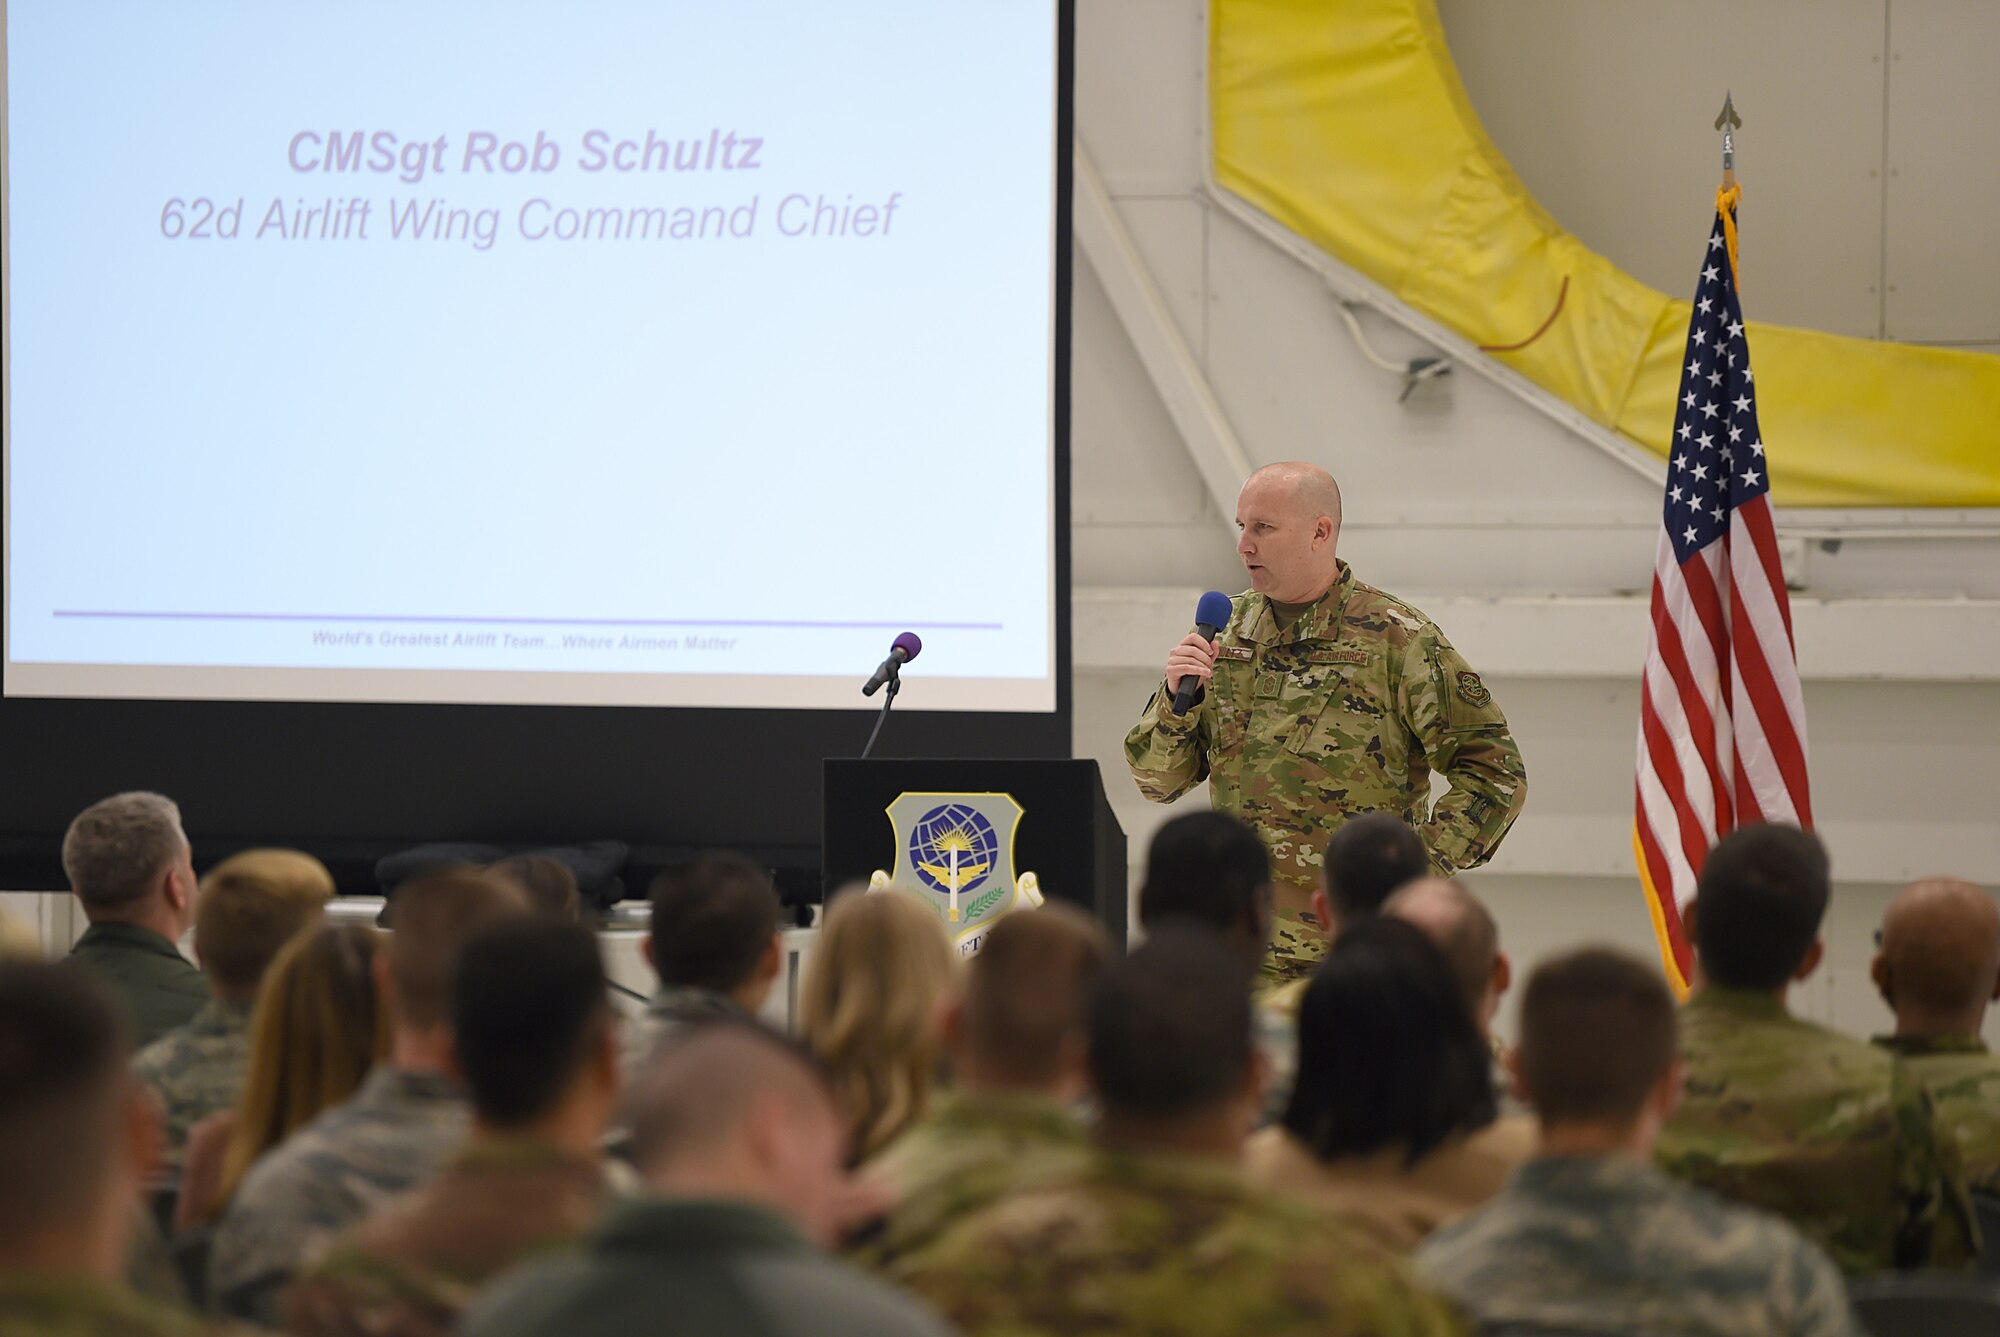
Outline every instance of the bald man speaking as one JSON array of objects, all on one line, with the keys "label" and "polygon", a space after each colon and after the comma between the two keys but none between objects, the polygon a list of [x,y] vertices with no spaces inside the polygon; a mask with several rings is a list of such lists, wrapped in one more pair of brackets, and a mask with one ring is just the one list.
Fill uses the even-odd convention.
[{"label": "bald man speaking", "polygon": [[[1417,829],[1441,875],[1477,866],[1492,854],[1522,807],[1527,789],[1523,760],[1491,692],[1424,613],[1364,583],[1335,555],[1341,520],[1340,492],[1331,474],[1311,464],[1290,461],[1261,468],[1242,486],[1237,509],[1238,549],[1253,588],[1233,599],[1231,617],[1213,644],[1192,633],[1170,652],[1163,681],[1124,743],[1128,763],[1141,790],[1151,801],[1170,802],[1207,778],[1214,807],[1238,816],[1258,830],[1270,853],[1277,894],[1277,923],[1266,975],[1275,981],[1304,975],[1326,948],[1310,908],[1326,838],[1352,815],[1385,811]],[[1174,713],[1174,694],[1187,676],[1203,686],[1185,714]],[[1433,769],[1451,786],[1432,806],[1430,778]]]}]

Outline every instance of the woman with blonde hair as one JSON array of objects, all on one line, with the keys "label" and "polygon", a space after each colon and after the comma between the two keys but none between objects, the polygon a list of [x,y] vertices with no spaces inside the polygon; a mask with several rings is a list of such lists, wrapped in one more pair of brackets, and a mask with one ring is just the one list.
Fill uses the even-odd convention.
[{"label": "woman with blonde hair", "polygon": [[209,1225],[220,1215],[253,1162],[325,1109],[351,1096],[388,1044],[388,1018],[376,995],[372,961],[385,940],[374,928],[329,924],[294,937],[278,954],[264,979],[252,1017],[249,1065],[243,1092],[235,1107],[199,1122],[190,1133],[175,1220],[177,1232]]},{"label": "woman with blonde hair", "polygon": [[850,1156],[858,1164],[880,1150],[925,1112],[940,1052],[939,1006],[951,982],[956,959],[938,914],[919,895],[893,887],[865,893],[857,889],[835,894],[807,968],[800,999],[800,1037],[825,1068],[851,1132]]}]

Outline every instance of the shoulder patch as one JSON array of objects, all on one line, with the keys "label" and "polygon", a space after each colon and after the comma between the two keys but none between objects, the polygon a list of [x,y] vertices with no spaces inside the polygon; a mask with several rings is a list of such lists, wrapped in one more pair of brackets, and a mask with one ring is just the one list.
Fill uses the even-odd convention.
[{"label": "shoulder patch", "polygon": [[1492,702],[1492,695],[1489,689],[1485,688],[1478,674],[1470,670],[1460,670],[1457,675],[1457,694],[1464,701],[1477,708],[1484,708]]}]

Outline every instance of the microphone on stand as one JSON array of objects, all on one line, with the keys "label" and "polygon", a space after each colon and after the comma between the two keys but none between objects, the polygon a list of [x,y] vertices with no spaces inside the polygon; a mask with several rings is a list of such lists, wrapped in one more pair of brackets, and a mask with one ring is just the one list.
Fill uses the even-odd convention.
[{"label": "microphone on stand", "polygon": [[905,632],[898,635],[892,644],[889,656],[884,660],[862,689],[862,695],[871,697],[885,685],[899,680],[900,667],[916,658],[923,647],[920,639],[915,633]]},{"label": "microphone on stand", "polygon": [[[1227,624],[1232,614],[1232,603],[1228,596],[1220,592],[1211,591],[1202,595],[1197,606],[1194,631],[1212,644],[1221,628]],[[1195,695],[1201,688],[1201,681],[1196,675],[1190,674],[1183,677],[1172,701],[1172,713],[1177,716],[1185,715],[1194,702]]]}]

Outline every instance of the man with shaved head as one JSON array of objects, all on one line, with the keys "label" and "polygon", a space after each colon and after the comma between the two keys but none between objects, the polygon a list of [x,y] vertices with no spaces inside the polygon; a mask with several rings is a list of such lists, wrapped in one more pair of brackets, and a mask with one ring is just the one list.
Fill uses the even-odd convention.
[{"label": "man with shaved head", "polygon": [[664,1330],[729,1337],[946,1337],[942,1323],[893,1289],[821,1253],[845,1225],[854,1198],[844,1168],[847,1126],[823,1077],[808,1055],[747,1019],[694,1022],[647,1060],[636,1081],[631,1110],[635,1156],[649,1194],[614,1208],[577,1253],[553,1257],[509,1274],[484,1293],[458,1329],[466,1337],[619,1337]]},{"label": "man with shaved head", "polygon": [[[1213,643],[1192,633],[1169,653],[1163,681],[1125,741],[1127,760],[1142,793],[1152,801],[1171,802],[1206,778],[1213,805],[1252,824],[1270,851],[1277,892],[1277,925],[1266,974],[1273,981],[1303,976],[1325,951],[1324,929],[1311,908],[1327,839],[1354,815],[1387,812],[1416,829],[1436,870],[1445,875],[1478,865],[1491,855],[1520,811],[1527,790],[1522,758],[1491,692],[1429,618],[1408,604],[1360,581],[1337,554],[1342,498],[1333,477],[1315,465],[1289,461],[1260,469],[1243,485],[1237,508],[1238,550],[1251,582]],[[1175,693],[1189,677],[1200,685],[1185,714],[1174,712]],[[1431,772],[1446,778],[1450,789],[1432,805]]]},{"label": "man with shaved head", "polygon": [[1408,885],[1391,896],[1383,907],[1383,913],[1414,925],[1436,944],[1442,952],[1482,1034],[1489,1034],[1502,997],[1511,982],[1511,962],[1500,948],[1497,927],[1489,911],[1456,879],[1427,879]]},{"label": "man with shaved head", "polygon": [[2000,1194],[2000,1057],[1989,1052],[1980,1035],[1987,1006],[2000,995],[2000,907],[1993,896],[1970,882],[1932,877],[1902,889],[1883,918],[1871,975],[1896,1018],[1895,1034],[1875,1042],[1899,1055],[1903,1072],[1932,1097],[1939,1123],[1956,1142],[1969,1186],[1981,1192]]}]

